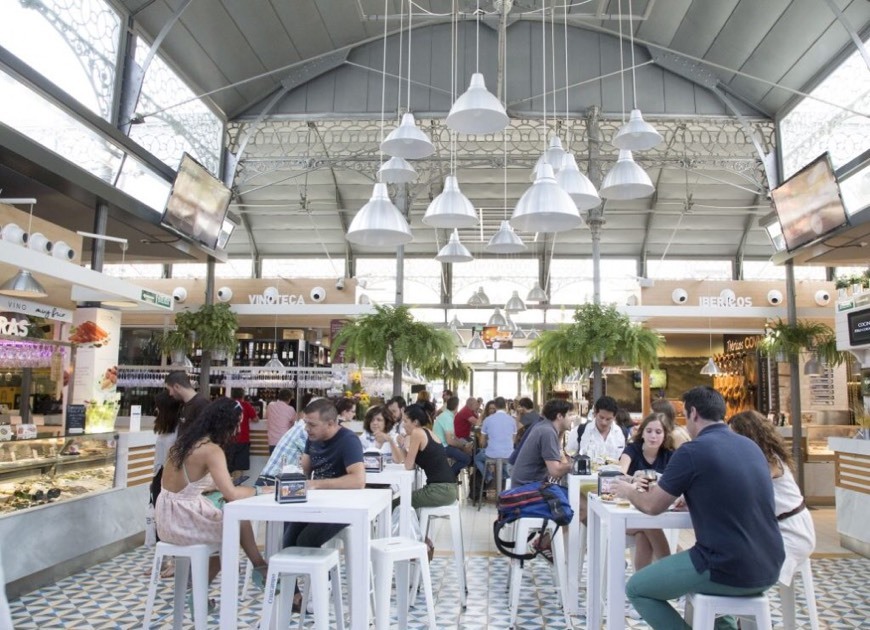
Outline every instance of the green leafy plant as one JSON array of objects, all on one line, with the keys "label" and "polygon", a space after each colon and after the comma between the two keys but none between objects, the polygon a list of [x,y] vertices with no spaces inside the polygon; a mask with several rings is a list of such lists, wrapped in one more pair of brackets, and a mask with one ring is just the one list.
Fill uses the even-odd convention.
[{"label": "green leafy plant", "polygon": [[334,349],[344,346],[346,359],[378,370],[393,369],[394,373],[400,373],[403,366],[433,375],[440,363],[458,361],[458,354],[450,333],[413,319],[408,306],[376,305],[372,313],[360,316],[346,324],[331,342]]},{"label": "green leafy plant", "polygon": [[202,305],[198,309],[177,312],[175,317],[176,329],[168,331],[164,334],[161,340],[161,349],[168,354],[175,352],[187,352],[191,349],[194,339],[205,350],[230,353],[234,352],[237,344],[236,337],[236,331],[238,327],[238,319],[227,303],[220,303],[211,305]]},{"label": "green leafy plant", "polygon": [[870,279],[870,268],[862,274],[858,274],[839,277],[835,278],[835,286],[837,289],[848,288],[854,285],[859,285],[863,286],[867,284]]},{"label": "green leafy plant", "polygon": [[522,370],[535,381],[559,382],[580,369],[590,367],[594,361],[637,366],[645,370],[658,365],[658,352],[664,343],[661,336],[654,331],[631,322],[630,318],[612,305],[584,304],[575,311],[572,324],[564,325],[555,330],[542,332],[539,338],[530,343],[530,360]]},{"label": "green leafy plant", "polygon": [[432,380],[442,380],[447,382],[450,389],[456,390],[460,383],[469,382],[471,377],[471,371],[468,365],[462,362],[458,357],[446,357],[423,366],[419,370],[421,375],[425,378]]},{"label": "green leafy plant", "polygon": [[798,320],[793,326],[779,318],[776,323],[769,325],[767,333],[759,345],[762,353],[784,359],[793,356],[799,356],[801,352],[814,352],[821,362],[832,366],[842,364],[848,357],[848,353],[838,351],[836,347],[836,336],[834,331],[826,324],[804,320]]}]

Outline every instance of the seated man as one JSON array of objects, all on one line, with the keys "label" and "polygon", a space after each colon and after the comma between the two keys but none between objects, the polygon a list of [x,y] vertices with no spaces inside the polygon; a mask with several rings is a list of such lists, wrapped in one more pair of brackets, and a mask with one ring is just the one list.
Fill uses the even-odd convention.
[{"label": "seated man", "polygon": [[549,478],[560,479],[571,470],[572,462],[560,448],[561,436],[568,427],[567,415],[573,407],[568,401],[553,399],[546,403],[542,411],[545,420],[532,425],[527,431],[523,443],[518,453],[511,472],[512,488],[530,483],[544,481]]},{"label": "seated man", "polygon": [[[492,480],[492,474],[485,466],[486,459],[509,459],[513,450],[514,437],[517,431],[517,423],[506,411],[506,400],[502,397],[497,397],[493,400],[497,411],[484,419],[481,429],[481,447],[475,457],[475,465],[484,477],[485,484]],[[506,474],[506,469],[502,474]]]},{"label": "seated man", "polygon": [[594,423],[581,426],[585,428],[579,441],[579,453],[588,455],[593,458],[608,459],[617,462],[625,447],[625,436],[620,427],[615,426],[615,418],[618,411],[618,405],[615,399],[609,396],[601,396],[595,403],[593,408],[594,416]]},{"label": "seated man", "polygon": [[275,446],[270,455],[269,459],[261,471],[255,485],[275,485],[276,479],[281,473],[285,466],[302,469],[301,460],[308,437],[306,430],[304,411],[290,429],[284,433]]},{"label": "seated man", "polygon": [[[689,630],[688,626],[668,601],[690,593],[730,596],[748,596],[760,594],[776,583],[785,555],[776,515],[769,466],[760,448],[751,440],[732,432],[723,421],[726,409],[723,397],[710,387],[697,387],[684,393],[686,427],[692,439],[676,450],[657,485],[642,493],[627,481],[616,481],[613,486],[616,495],[627,499],[643,513],[661,514],[682,494],[685,498],[696,536],[696,544],[689,550],[663,558],[635,573],[627,583],[626,594],[643,619],[655,630]],[[716,630],[737,628],[732,617],[717,618]]]},{"label": "seated man", "polygon": [[[300,461],[303,472],[310,479],[307,483],[307,489],[361,489],[365,487],[365,471],[362,448],[359,438],[350,430],[340,426],[337,420],[337,410],[331,401],[317,398],[304,409],[305,422],[308,438]],[[284,546],[319,547],[337,534],[346,525],[340,524],[308,523],[290,523],[285,530]]]},{"label": "seated man", "polygon": [[456,438],[454,434],[454,418],[459,402],[459,397],[452,396],[446,400],[445,408],[437,417],[434,424],[433,430],[445,448],[447,456],[453,460],[452,469],[455,476],[459,475],[460,471],[471,463],[471,454],[472,446],[470,442],[465,442]]}]

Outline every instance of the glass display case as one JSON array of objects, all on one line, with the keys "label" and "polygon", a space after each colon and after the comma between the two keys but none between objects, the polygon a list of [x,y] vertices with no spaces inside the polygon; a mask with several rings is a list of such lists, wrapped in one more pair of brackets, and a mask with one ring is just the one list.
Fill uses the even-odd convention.
[{"label": "glass display case", "polygon": [[113,433],[69,437],[53,437],[0,442],[0,515],[40,505],[59,502],[115,487],[116,448],[117,436]]}]

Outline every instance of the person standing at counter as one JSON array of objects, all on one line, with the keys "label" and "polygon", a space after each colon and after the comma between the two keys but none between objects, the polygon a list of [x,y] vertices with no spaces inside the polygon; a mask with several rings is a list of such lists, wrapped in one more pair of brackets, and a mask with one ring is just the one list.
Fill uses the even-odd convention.
[{"label": "person standing at counter", "polygon": [[775,426],[757,411],[751,410],[739,413],[732,417],[729,422],[732,431],[749,438],[759,446],[768,462],[773,485],[775,506],[777,518],[785,549],[785,560],[780,571],[779,582],[787,586],[791,585],[795,570],[808,559],[815,547],[815,534],[813,521],[792,472],[793,462],[782,437],[777,431]]},{"label": "person standing at counter", "polygon": [[226,449],[227,464],[230,473],[242,472],[250,469],[250,423],[260,421],[255,407],[245,399],[244,389],[240,388],[231,388],[231,397],[238,403],[242,410],[242,418],[238,431]]},{"label": "person standing at counter", "polygon": [[278,391],[277,399],[268,404],[265,414],[267,426],[267,439],[270,456],[283,435],[292,428],[297,418],[296,410],[291,403],[292,393],[290,389],[284,388]]},{"label": "person standing at counter", "polygon": [[172,397],[166,390],[158,393],[155,399],[156,415],[153,429],[156,436],[155,445],[154,466],[153,470],[155,474],[164,465],[170,449],[177,439],[177,429],[181,407],[180,402]]},{"label": "person standing at counter", "polygon": [[173,399],[180,401],[182,405],[178,420],[177,433],[182,433],[198,416],[201,411],[210,404],[209,398],[202,394],[195,391],[185,371],[173,371],[168,374],[165,380],[165,389]]},{"label": "person standing at counter", "polygon": [[[754,442],[731,431],[724,422],[726,407],[723,396],[710,387],[696,387],[683,394],[687,430],[693,439],[676,450],[657,485],[642,493],[632,484],[620,479],[611,485],[617,497],[627,499],[641,512],[654,515],[664,512],[683,494],[690,513],[697,543],[689,550],[668,556],[635,573],[627,582],[626,595],[644,620],[655,630],[688,630],[689,626],[669,602],[690,593],[730,596],[752,596],[760,594],[776,583],[785,555],[782,538],[778,527],[769,466],[761,450]],[[716,630],[737,628],[733,617],[723,617],[716,620]]]}]

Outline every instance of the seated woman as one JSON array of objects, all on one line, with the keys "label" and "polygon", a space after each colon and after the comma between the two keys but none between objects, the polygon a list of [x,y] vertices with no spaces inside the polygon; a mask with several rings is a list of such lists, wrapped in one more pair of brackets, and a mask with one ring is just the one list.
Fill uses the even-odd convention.
[{"label": "seated woman", "polygon": [[784,585],[791,586],[794,571],[808,558],[815,548],[815,534],[813,521],[792,473],[792,461],[783,439],[779,434],[775,426],[757,411],[744,411],[733,416],[728,423],[733,431],[754,441],[761,449],[769,464],[773,484],[775,509],[785,548],[785,560],[780,571],[779,582]]},{"label": "seated woman", "polygon": [[404,408],[403,425],[406,434],[405,443],[405,453],[399,452],[394,460],[399,463],[404,463],[406,469],[411,470],[418,466],[425,472],[427,480],[426,486],[412,492],[412,507],[415,509],[423,507],[435,507],[449,505],[457,500],[457,492],[456,477],[451,468],[443,445],[430,429],[431,418],[422,405],[414,404]]},{"label": "seated woman", "polygon": [[385,457],[386,461],[401,461],[403,457],[402,452],[397,443],[397,435],[393,430],[395,426],[395,421],[386,406],[376,405],[367,410],[363,423],[363,433],[360,438],[364,452],[379,452]]},{"label": "seated woman", "polygon": [[[663,473],[674,450],[670,426],[664,414],[654,412],[643,420],[634,439],[627,444],[619,461],[622,472],[634,476],[636,472],[649,470],[659,473]],[[659,529],[645,529],[641,530],[628,530],[627,535],[634,535],[636,544],[634,564],[636,571],[648,566],[652,561],[670,555],[670,548],[663,531]],[[648,487],[650,480],[640,477],[634,482],[642,488]]]},{"label": "seated woman", "polygon": [[[155,511],[158,537],[163,541],[179,545],[206,544],[222,544],[222,506],[224,502],[274,492],[274,487],[256,487],[234,486],[228,471],[224,447],[230,444],[239,427],[242,417],[242,406],[231,398],[221,398],[209,404],[176,440],[165,463],[162,478],[162,490],[157,499]],[[257,547],[250,522],[241,522],[241,546],[256,569],[254,576],[255,583],[262,588],[267,571],[267,564]],[[209,580],[214,579],[220,568],[220,558],[211,557],[209,569]]]},{"label": "seated woman", "polygon": [[356,412],[356,401],[351,398],[344,397],[336,400],[335,405],[338,412],[338,422],[341,424],[345,424],[355,420]]}]

